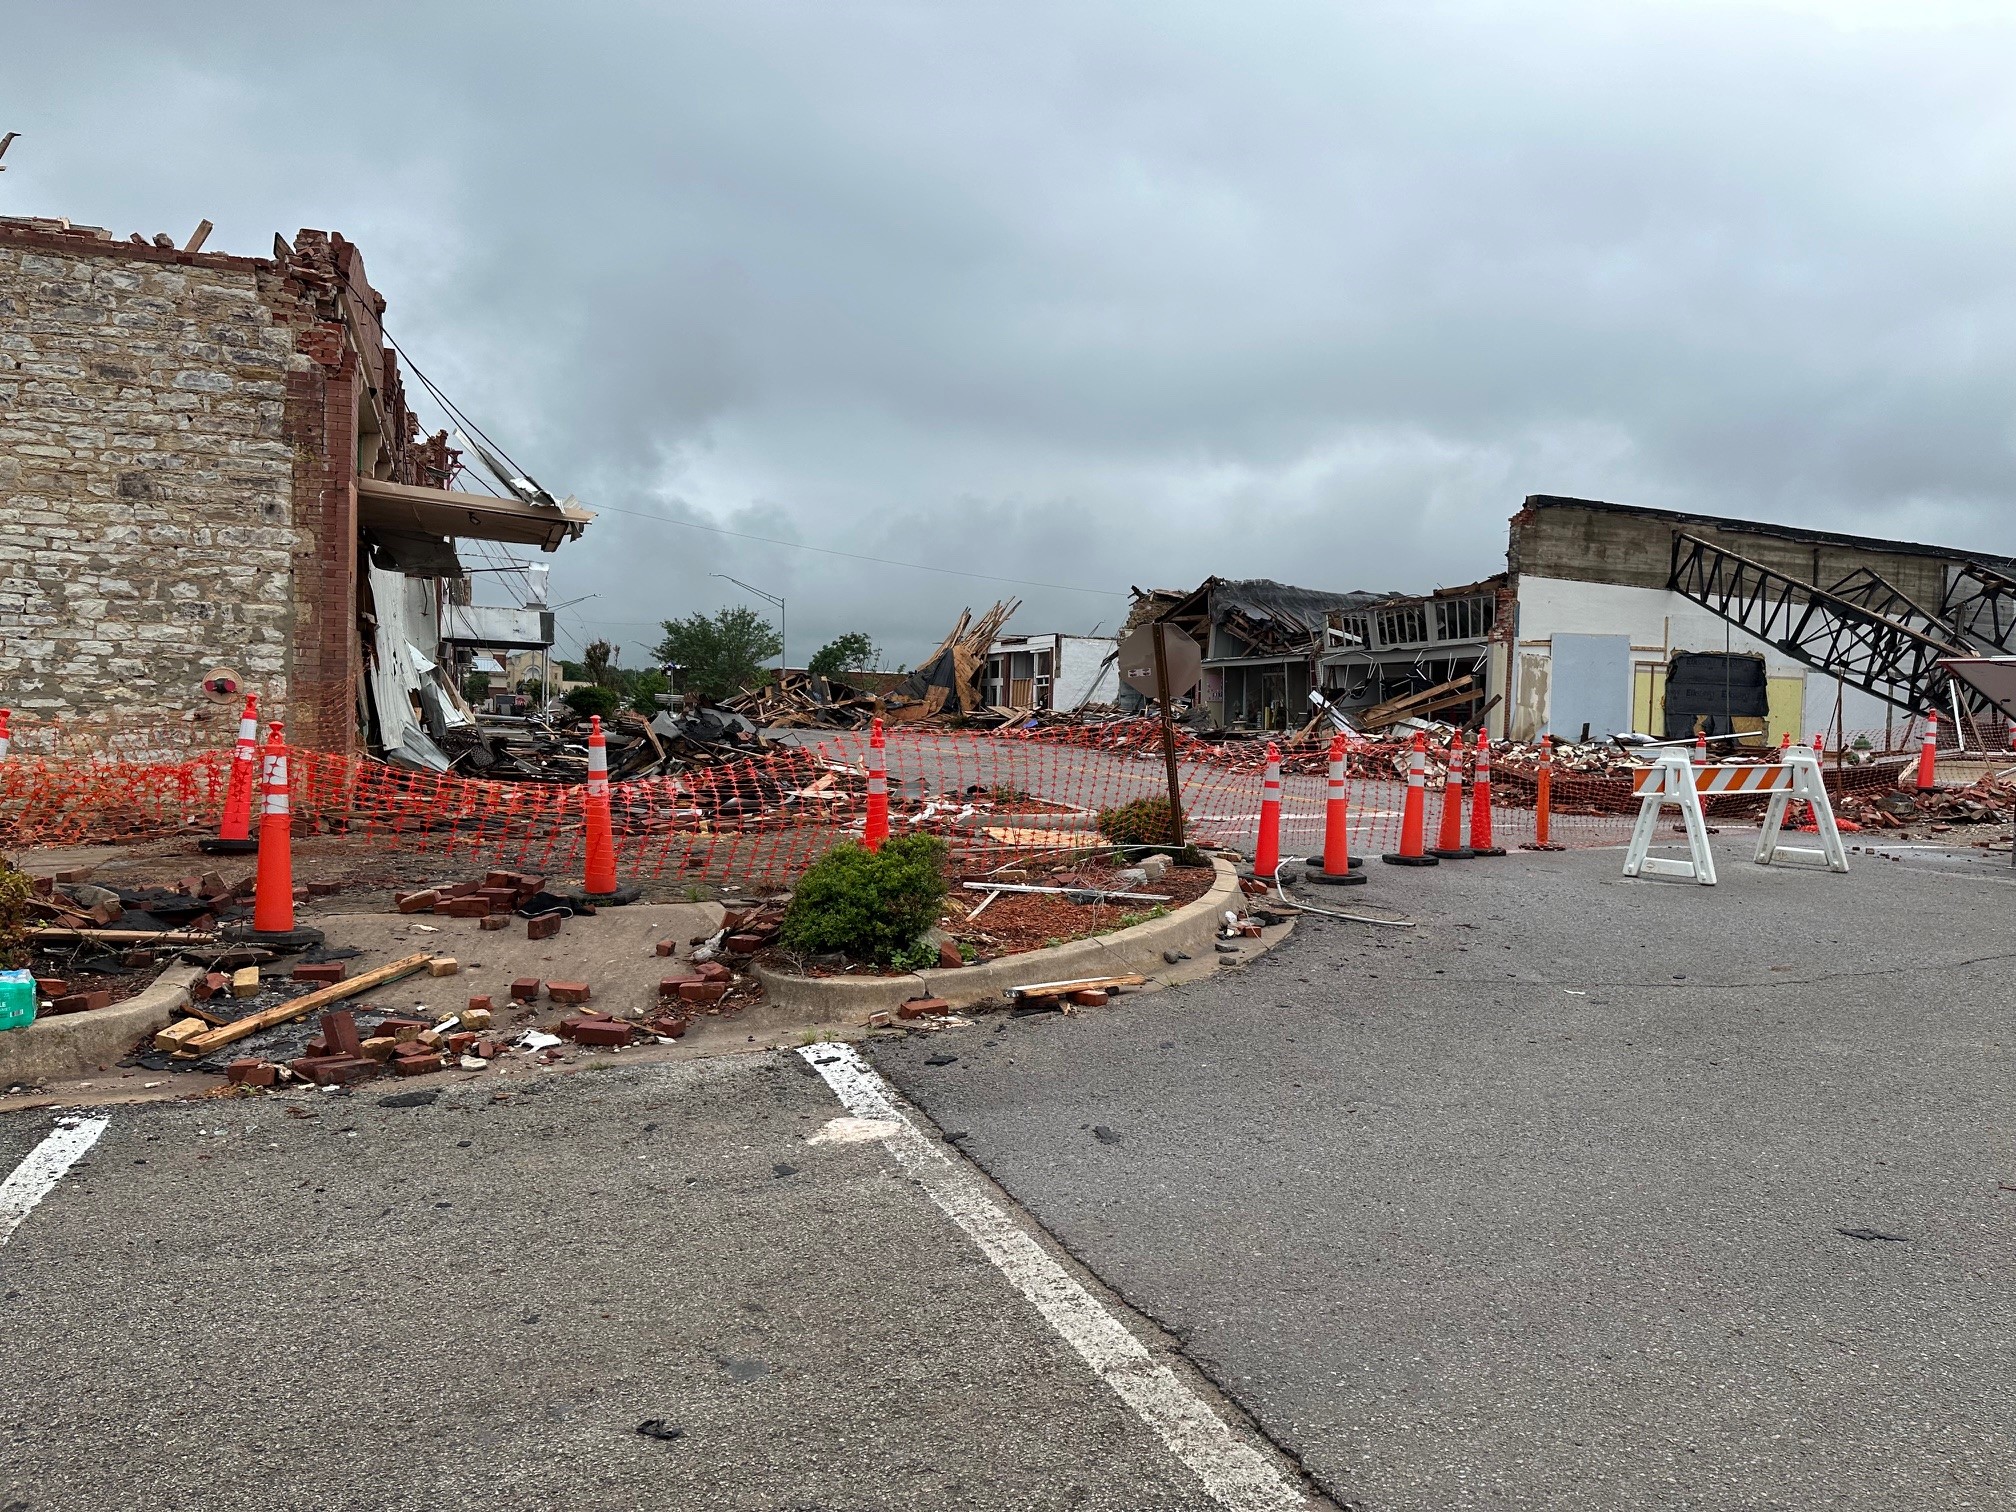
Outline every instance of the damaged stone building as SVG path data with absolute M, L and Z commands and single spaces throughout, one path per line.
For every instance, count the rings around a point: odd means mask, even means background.
M 1732 734 L 1763 745 L 1837 731 L 1883 744 L 1930 701 L 1936 645 L 2006 654 L 2016 642 L 2016 562 L 1997 554 L 1686 512 L 1548 495 L 1528 496 L 1509 527 L 1506 605 L 1495 628 L 1489 670 L 1492 733 L 1522 741 L 1547 733 L 1570 741 L 1635 729 L 1664 738 Z M 1980 742 L 1972 715 L 1957 721 L 1963 741 Z
M 183 247 L 48 219 L 0 218 L 0 704 L 13 708 L 18 749 L 95 749 L 168 760 L 229 745 L 244 692 L 260 694 L 264 717 L 284 719 L 294 744 L 334 752 L 382 751 L 425 766 L 445 765 L 436 738 L 468 716 L 440 654 L 443 618 L 461 575 L 454 540 L 487 540 L 550 551 L 579 536 L 592 514 L 510 477 L 503 498 L 455 488 L 461 457 L 445 433 L 422 435 L 358 248 L 337 235 L 305 230 L 264 258 L 201 251 L 208 224 Z

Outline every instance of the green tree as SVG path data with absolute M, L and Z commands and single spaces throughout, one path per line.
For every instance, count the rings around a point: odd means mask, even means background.
M 808 671 L 815 676 L 832 677 L 846 670 L 864 670 L 879 659 L 876 648 L 868 636 L 860 632 L 848 632 L 830 641 L 813 654 L 808 664 Z
M 713 616 L 697 613 L 681 619 L 662 622 L 666 634 L 654 652 L 658 660 L 683 667 L 683 690 L 718 699 L 728 697 L 746 687 L 757 685 L 767 677 L 760 664 L 782 652 L 782 643 L 774 626 L 754 609 L 740 606 L 724 609 Z
M 669 691 L 669 684 L 663 673 L 655 668 L 633 670 L 628 674 L 625 688 L 630 708 L 649 717 L 661 711 L 656 696 Z
M 620 653 L 606 640 L 597 640 L 584 647 L 583 666 L 586 680 L 600 686 L 609 686 L 615 683 L 615 663 Z

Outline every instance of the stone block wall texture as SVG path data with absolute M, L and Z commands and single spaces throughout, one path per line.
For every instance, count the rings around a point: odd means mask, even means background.
M 362 655 L 357 600 L 359 403 L 373 408 L 372 466 L 398 481 L 443 485 L 455 466 L 444 435 L 422 442 L 378 323 L 385 302 L 370 289 L 354 245 L 310 230 L 266 260 L 131 243 L 53 221 L 0 220 L 0 706 L 12 707 L 18 751 L 170 760 L 231 744 L 243 698 L 212 699 L 201 686 L 212 671 L 228 669 L 261 700 L 261 718 L 285 720 L 290 744 L 340 752 L 357 748 L 355 705 Z
M 216 746 L 239 710 L 207 699 L 199 684 L 212 668 L 229 666 L 277 712 L 288 705 L 293 598 L 295 455 L 282 427 L 289 371 L 309 363 L 261 290 L 259 270 L 247 260 L 215 258 L 184 264 L 0 241 L 0 703 L 13 707 L 23 750 L 35 749 L 39 727 L 61 720 L 70 747 L 169 757 Z

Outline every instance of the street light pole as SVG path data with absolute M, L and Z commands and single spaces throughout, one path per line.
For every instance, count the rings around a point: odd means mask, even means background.
M 710 576 L 728 581 L 770 603 L 779 609 L 780 621 L 780 685 L 784 674 L 788 669 L 788 625 L 785 599 L 726 574 L 714 573 Z

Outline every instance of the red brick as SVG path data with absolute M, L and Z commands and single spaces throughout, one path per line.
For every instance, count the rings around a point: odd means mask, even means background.
M 749 955 L 762 948 L 765 942 L 761 934 L 743 933 L 728 936 L 724 942 L 724 947 L 730 954 Z
M 703 979 L 692 973 L 680 973 L 660 979 L 658 994 L 661 999 L 673 999 L 678 997 L 681 987 L 687 983 L 698 983 Z
M 374 1036 L 388 1036 L 405 1043 L 432 1026 L 427 1021 L 401 1016 L 388 1015 L 380 1019 L 373 1029 Z
M 430 889 L 397 895 L 394 900 L 398 911 L 402 913 L 426 912 L 434 908 L 440 900 L 440 894 L 435 890 Z
M 390 1064 L 396 1075 L 409 1076 L 424 1074 L 441 1069 L 444 1063 L 442 1055 L 437 1052 L 427 1052 L 423 1054 L 398 1056 Z
M 434 912 L 438 915 L 456 918 L 482 918 L 491 913 L 490 903 L 479 897 L 469 896 L 465 897 L 450 897 L 435 904 Z
M 494 870 L 486 873 L 482 883 L 483 889 L 494 889 L 515 890 L 521 880 L 518 874 L 503 870 Z
M 279 1068 L 272 1063 L 256 1059 L 246 1059 L 233 1062 L 226 1069 L 227 1079 L 234 1083 L 256 1086 L 272 1086 L 278 1082 Z
M 336 895 L 341 891 L 342 884 L 331 882 L 317 882 L 311 881 L 306 884 L 308 892 L 310 898 L 324 898 Z
M 488 1039 L 479 1039 L 472 1047 L 472 1053 L 478 1057 L 486 1060 L 493 1059 L 502 1053 L 503 1046 L 499 1041 Z
M 912 1020 L 925 1017 L 942 1015 L 950 1013 L 951 1007 L 947 1001 L 933 997 L 925 997 L 911 1000 L 900 1005 L 897 1010 L 898 1018 Z
M 53 882 L 67 884 L 78 884 L 88 882 L 93 874 L 94 867 L 83 866 L 56 871 L 53 875 Z
M 1103 989 L 1083 989 L 1070 992 L 1069 999 L 1073 1004 L 1080 1006 L 1105 1006 L 1109 1000 L 1109 994 Z
M 569 1005 L 578 1005 L 588 1002 L 592 996 L 589 984 L 578 982 L 549 981 L 547 985 L 548 998 L 552 1002 Z
M 476 1043 L 480 1037 L 476 1032 L 462 1031 L 449 1034 L 445 1042 L 448 1051 L 459 1056 Z
M 533 1002 L 538 999 L 542 985 L 541 979 L 529 978 L 521 978 L 513 981 L 510 988 L 510 995 L 513 1001 Z
M 665 1038 L 677 1038 L 683 1036 L 690 1026 L 690 1019 L 682 1014 L 675 1016 L 661 1016 L 648 1021 L 646 1026 L 652 1033 Z
M 47 1013 L 57 1015 L 98 1010 L 109 1006 L 112 1000 L 110 990 L 97 990 L 86 992 L 69 994 L 57 999 L 48 1006 Z
M 473 995 L 468 998 L 467 1010 L 493 1011 L 493 1003 L 491 995 Z
M 947 969 L 964 967 L 965 961 L 956 943 L 949 941 L 942 941 L 939 948 L 938 967 Z
M 510 915 L 506 913 L 490 913 L 479 920 L 479 928 L 483 930 L 502 930 L 508 927 L 510 922 Z
M 482 884 L 478 881 L 470 880 L 450 884 L 440 889 L 444 896 L 452 898 L 461 898 L 469 896 L 478 891 Z
M 492 888 L 486 887 L 479 890 L 474 896 L 481 898 L 491 906 L 492 910 L 508 912 L 516 904 L 516 892 L 514 888 Z
M 378 1068 L 372 1061 L 354 1057 L 336 1055 L 321 1057 L 305 1057 L 291 1062 L 290 1067 L 298 1074 L 319 1085 L 335 1085 L 357 1080 L 374 1073 Z
M 323 1036 L 328 1040 L 332 1053 L 353 1057 L 360 1056 L 361 1039 L 353 1012 L 346 1009 L 336 1009 L 322 1013 L 320 1020 Z
M 226 994 L 230 989 L 230 978 L 228 974 L 220 972 L 209 972 L 204 976 L 203 985 L 206 998 Z
M 581 1044 L 606 1047 L 628 1045 L 633 1039 L 633 1027 L 625 1022 L 606 1020 L 586 1020 L 577 1024 L 571 1037 Z
M 128 968 L 139 968 L 153 964 L 156 959 L 156 954 L 153 950 L 135 949 L 124 953 L 121 958 L 122 964 Z
M 529 918 L 526 922 L 526 939 L 531 940 L 545 939 L 556 936 L 566 915 L 556 910 Z
M 52 977 L 39 977 L 35 979 L 38 991 L 45 997 L 54 998 L 65 996 L 70 992 L 70 983 L 64 979 Z
M 313 1059 L 329 1057 L 336 1052 L 328 1036 L 322 1032 L 310 1036 L 303 1046 L 303 1056 Z
M 677 947 L 675 940 L 658 940 L 655 945 L 655 954 L 662 958 L 671 957 L 675 955 Z
M 726 993 L 728 984 L 724 982 L 714 982 L 695 980 L 681 983 L 677 993 L 682 1001 L 703 1005 L 718 1002 Z
M 340 961 L 318 963 L 307 963 L 295 966 L 291 972 L 292 980 L 325 984 L 334 984 L 343 980 L 347 974 L 345 962 Z
M 697 964 L 695 969 L 702 980 L 709 982 L 727 983 L 733 980 L 733 970 L 716 960 Z

